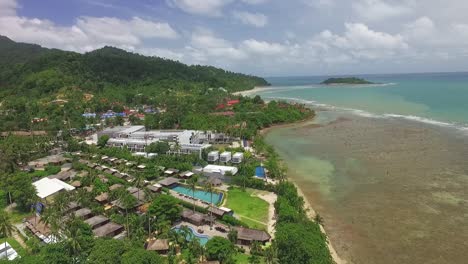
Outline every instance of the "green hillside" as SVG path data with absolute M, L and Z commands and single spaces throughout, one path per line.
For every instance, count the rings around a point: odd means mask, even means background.
M 166 89 L 177 89 L 186 90 L 210 87 L 223 87 L 231 92 L 250 89 L 255 86 L 269 84 L 263 79 L 258 77 L 235 73 L 208 66 L 189 66 L 176 61 L 154 57 L 148 57 L 111 47 L 107 47 L 84 54 L 43 48 L 32 44 L 17 43 L 5 37 L 0 37 L 0 84 L 2 88 L 1 97 L 12 95 L 31 95 L 38 98 L 50 95 L 66 87 L 77 87 L 86 92 L 100 93 L 107 87 L 137 90 L 149 93 Z

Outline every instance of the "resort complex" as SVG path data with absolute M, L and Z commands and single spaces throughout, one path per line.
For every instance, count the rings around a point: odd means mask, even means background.
M 235 93 L 268 84 L 264 79 L 205 66 L 188 65 L 155 57 L 147 57 L 110 47 L 84 54 L 45 49 L 38 46 L 14 42 L 0 35 L 0 70 L 2 81 L 0 110 L 0 263 L 7 259 L 17 263 L 88 263 L 92 264 L 113 263 L 175 263 L 295 263 L 332 263 L 327 240 L 318 222 L 309 218 L 302 198 L 293 184 L 287 180 L 285 168 L 278 155 L 263 139 L 261 130 L 275 125 L 301 121 L 314 116 L 314 111 L 301 104 L 282 101 L 265 101 L 258 96 L 246 97 Z

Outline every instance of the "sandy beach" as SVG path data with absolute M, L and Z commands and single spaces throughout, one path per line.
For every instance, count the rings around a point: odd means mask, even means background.
M 237 95 L 247 96 L 261 92 L 271 89 L 271 87 L 267 86 L 255 86 L 254 89 L 242 91 L 236 92 L 232 94 Z
M 292 123 L 280 124 L 265 128 L 260 131 L 260 135 L 265 135 L 269 132 L 275 129 L 282 128 L 289 128 L 306 127 L 315 128 L 322 127 L 322 124 L 316 124 L 312 123 L 315 117 L 311 117 L 297 122 Z M 316 215 L 316 212 L 312 206 L 311 203 L 305 195 L 297 183 L 293 179 L 289 178 L 287 179 L 292 182 L 296 187 L 300 196 L 304 198 L 304 206 L 307 212 L 309 219 L 313 220 Z M 338 254 L 330 240 L 328 239 L 327 245 L 329 249 L 331 255 L 333 259 L 336 264 L 345 264 L 347 263 L 344 259 L 340 258 Z M 346 121 L 346 119 L 342 118 L 344 119 L 339 119 L 332 122 L 331 124 Z M 327 234 L 326 231 L 322 225 L 320 225 L 321 231 L 325 234 Z M 262 198 L 268 201 L 271 199 L 266 199 L 262 197 Z
M 313 208 L 310 202 L 299 187 L 297 183 L 290 179 L 290 180 L 296 187 L 300 196 L 303 197 L 304 201 L 304 206 L 307 212 L 307 216 L 312 220 L 316 217 L 316 212 Z M 331 255 L 336 264 L 346 264 L 347 262 L 343 259 L 341 259 L 333 246 L 333 245 L 329 239 L 327 244 Z M 325 234 L 327 234 L 326 231 L 322 225 L 320 225 L 321 231 Z

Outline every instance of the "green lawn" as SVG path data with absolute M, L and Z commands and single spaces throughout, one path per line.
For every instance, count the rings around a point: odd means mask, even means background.
M 13 209 L 10 213 L 12 223 L 21 223 L 23 219 L 27 217 L 32 215 L 32 213 L 30 212 L 20 212 L 19 210 L 15 209 Z
M 268 220 L 268 215 L 269 207 L 269 203 L 260 198 L 252 195 L 253 191 L 249 189 L 243 191 L 237 188 L 232 189 L 228 190 L 227 199 L 225 206 L 233 210 L 235 215 L 239 217 L 241 220 L 253 228 L 266 229 L 266 224 Z
M 235 263 L 238 264 L 249 264 L 249 255 L 240 253 L 239 253 L 233 258 L 235 259 Z M 261 257 L 261 262 L 259 263 L 265 263 L 263 257 Z
M 12 248 L 21 256 L 23 256 L 27 255 L 27 251 L 22 247 L 21 246 L 14 238 L 10 237 L 6 238 L 6 239 L 4 238 L 0 239 L 0 244 L 5 243 L 5 240 L 9 243 Z

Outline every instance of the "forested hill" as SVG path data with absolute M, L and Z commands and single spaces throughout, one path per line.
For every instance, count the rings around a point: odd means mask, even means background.
M 258 77 L 235 73 L 208 66 L 189 66 L 179 62 L 161 58 L 143 56 L 112 47 L 105 47 L 85 54 L 44 48 L 37 45 L 14 42 L 6 37 L 0 36 L 0 97 L 12 95 L 25 95 L 37 98 L 51 96 L 58 91 L 67 87 L 78 87 L 81 91 L 98 94 L 107 88 L 130 90 L 134 89 L 144 93 L 152 93 L 165 89 L 177 89 L 186 90 L 211 87 L 216 88 L 223 87 L 231 92 L 249 89 L 255 86 L 269 85 L 264 79 Z

